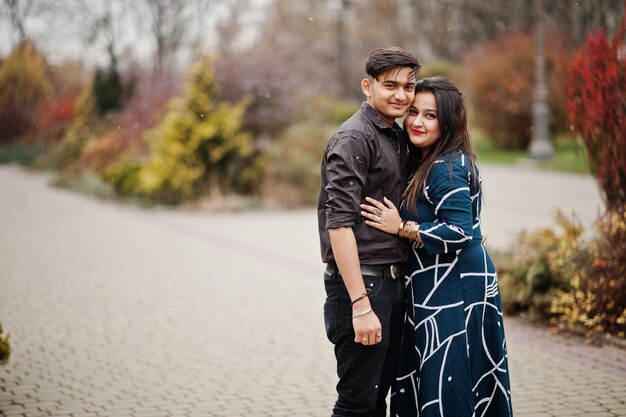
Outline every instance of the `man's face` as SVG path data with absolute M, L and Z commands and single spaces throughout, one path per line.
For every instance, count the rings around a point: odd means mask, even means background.
M 402 117 L 406 113 L 414 98 L 415 78 L 415 74 L 414 70 L 408 67 L 402 67 L 393 69 L 379 76 L 378 80 L 373 79 L 368 77 L 362 81 L 362 89 L 367 98 L 367 103 L 380 113 L 384 120 L 391 126 L 396 118 Z

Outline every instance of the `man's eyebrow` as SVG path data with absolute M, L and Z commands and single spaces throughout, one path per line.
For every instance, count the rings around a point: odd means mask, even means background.
M 385 80 L 381 83 L 387 84 L 402 85 L 411 86 L 415 85 L 415 82 L 413 81 L 409 81 L 405 82 L 394 80 Z

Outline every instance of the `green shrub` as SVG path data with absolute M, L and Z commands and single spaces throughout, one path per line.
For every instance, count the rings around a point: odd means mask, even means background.
M 335 130 L 359 108 L 357 103 L 343 101 L 329 96 L 321 95 L 311 100 L 304 113 L 299 114 L 297 120 L 279 136 L 266 153 L 267 163 L 266 174 L 263 189 L 263 197 L 272 203 L 287 207 L 309 206 L 316 204 L 319 196 L 320 186 L 320 170 L 321 160 L 326 143 Z
M 457 74 L 457 67 L 452 63 L 445 61 L 439 60 L 425 63 L 419 71 L 418 78 L 425 78 L 430 77 L 439 76 L 450 79 L 455 79 Z
M 7 163 L 12 162 L 28 166 L 32 164 L 36 159 L 40 155 L 44 152 L 44 147 L 41 143 L 35 142 L 14 142 L 9 144 L 0 145 L 0 163 Z
M 296 114 L 295 123 L 301 122 L 320 123 L 338 126 L 354 114 L 358 109 L 360 104 L 351 101 L 347 101 L 323 94 L 319 94 L 311 99 L 307 106 L 302 106 L 301 111 Z
M 115 189 L 112 184 L 103 180 L 101 176 L 96 173 L 90 172 L 72 172 L 59 175 L 54 181 L 54 185 L 61 186 L 76 191 L 105 199 L 112 199 L 116 197 Z
M 289 127 L 273 145 L 267 154 L 268 164 L 263 192 L 264 198 L 275 204 L 286 207 L 310 206 L 315 204 L 319 196 L 320 186 L 320 165 L 324 146 L 338 125 L 332 124 L 321 124 L 309 122 L 300 122 Z
M 129 161 L 121 161 L 121 162 L 113 164 L 106 169 L 103 173 L 103 178 L 111 183 L 120 195 L 131 195 L 135 193 L 138 188 L 139 174 L 143 166 L 140 163 Z
M 3 330 L 1 322 L 0 325 L 0 365 L 5 364 L 7 363 L 11 352 L 11 348 L 9 342 L 9 335 L 3 336 Z

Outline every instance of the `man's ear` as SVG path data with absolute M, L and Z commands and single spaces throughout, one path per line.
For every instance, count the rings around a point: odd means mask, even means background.
M 364 78 L 361 82 L 361 88 L 364 94 L 369 98 L 371 95 L 371 90 L 372 86 L 371 82 L 368 78 Z

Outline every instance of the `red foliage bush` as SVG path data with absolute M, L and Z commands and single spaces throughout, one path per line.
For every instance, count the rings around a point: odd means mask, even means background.
M 608 331 L 623 338 L 626 331 L 626 264 L 624 257 L 626 246 L 626 159 L 624 155 L 626 142 L 626 12 L 622 17 L 617 33 L 612 40 L 607 39 L 604 30 L 588 38 L 587 42 L 569 63 L 565 85 L 568 99 L 567 109 L 570 122 L 574 129 L 582 138 L 590 160 L 590 166 L 597 178 L 604 195 L 607 211 L 598 221 L 598 237 L 590 246 L 593 262 L 578 279 L 572 279 L 570 291 L 564 291 L 553 304 L 562 321 L 575 324 L 581 324 L 593 331 Z
M 55 127 L 59 125 L 66 125 L 70 123 L 74 116 L 74 102 L 76 98 L 67 94 L 63 94 L 53 100 L 45 101 L 40 103 L 38 112 L 39 116 L 39 121 L 38 126 L 39 130 L 47 130 Z
M 581 135 L 590 159 L 590 167 L 597 177 L 604 194 L 608 209 L 622 208 L 626 202 L 626 159 L 624 155 L 626 148 L 626 42 L 624 38 L 626 31 L 626 15 L 622 19 L 618 32 L 612 41 L 607 40 L 604 30 L 588 38 L 587 44 L 583 46 L 569 64 L 566 78 L 567 110 L 570 122 L 576 132 Z
M 534 36 L 511 30 L 502 33 L 498 38 L 484 46 L 468 58 L 472 90 L 471 100 L 477 124 L 494 143 L 498 147 L 504 149 L 527 149 L 532 135 L 532 105 L 534 97 L 535 40 Z M 548 71 L 549 101 L 551 116 L 551 129 L 553 133 L 565 132 L 567 128 L 565 108 L 565 99 L 562 89 L 562 55 L 564 51 L 558 36 L 551 35 L 545 36 L 546 44 L 546 63 Z

